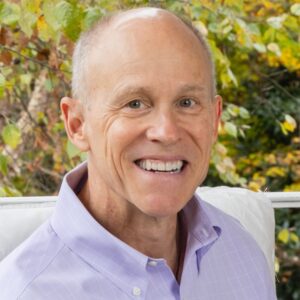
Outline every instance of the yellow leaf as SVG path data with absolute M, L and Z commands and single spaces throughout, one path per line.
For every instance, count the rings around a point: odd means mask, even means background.
M 261 186 L 256 182 L 252 181 L 248 184 L 248 188 L 253 191 L 257 192 L 260 191 Z
M 294 233 L 291 233 L 290 236 L 291 241 L 295 242 L 296 243 L 300 242 L 299 241 L 299 237 Z
M 290 132 L 294 132 L 294 131 L 296 128 L 297 124 L 295 120 L 292 116 L 288 115 L 285 115 L 285 120 L 283 124 L 283 125 L 286 130 Z
M 284 168 L 280 167 L 272 167 L 268 169 L 266 173 L 266 176 L 275 177 L 284 177 L 286 174 L 286 170 Z
M 44 41 L 49 41 L 50 37 L 51 39 L 52 34 L 51 30 L 48 24 L 46 23 L 45 18 L 42 14 L 38 19 L 37 22 L 37 28 L 39 33 L 39 37 Z
M 285 244 L 287 244 L 289 240 L 289 234 L 290 236 L 288 229 L 282 229 L 278 234 L 277 238 L 279 238 L 277 239 Z

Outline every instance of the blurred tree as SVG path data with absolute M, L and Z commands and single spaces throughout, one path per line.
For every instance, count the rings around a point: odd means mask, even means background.
M 300 0 L 255 1 L 231 0 L 200 1 L 90 0 L 81 1 L 77 0 L 3 0 L 0 6 L 0 196 L 53 194 L 57 191 L 64 173 L 82 160 L 83 156 L 67 141 L 59 111 L 59 101 L 62 95 L 70 95 L 71 56 L 74 44 L 81 31 L 87 29 L 98 19 L 110 12 L 122 9 L 148 5 L 167 8 L 190 19 L 202 34 L 208 39 L 214 55 L 217 72 L 218 89 L 224 100 L 224 112 L 220 129 L 220 138 L 213 151 L 209 175 L 206 181 L 207 185 L 237 185 L 255 190 L 300 190 L 300 89 L 300 23 Z M 278 244 L 277 250 L 278 294 L 279 299 L 300 299 L 299 275 L 300 233 L 300 211 L 282 210 L 276 212 L 277 225 L 276 232 Z

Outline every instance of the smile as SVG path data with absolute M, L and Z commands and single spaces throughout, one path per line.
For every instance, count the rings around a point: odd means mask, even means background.
M 159 172 L 179 173 L 183 168 L 185 163 L 185 162 L 181 160 L 169 161 L 154 160 L 146 159 L 142 159 L 144 160 L 140 160 L 136 161 L 136 164 L 142 169 L 146 171 Z

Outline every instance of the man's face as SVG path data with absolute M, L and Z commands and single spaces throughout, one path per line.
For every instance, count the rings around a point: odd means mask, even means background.
M 104 195 L 117 205 L 130 206 L 147 215 L 158 217 L 174 215 L 188 202 L 197 187 L 204 179 L 207 173 L 211 148 L 215 140 L 221 107 L 219 99 L 213 100 L 211 94 L 210 72 L 208 68 L 207 59 L 199 43 L 190 31 L 181 24 L 171 24 L 162 20 L 156 23 L 139 19 L 114 24 L 108 34 L 103 37 L 101 47 L 96 45 L 90 59 L 88 78 L 92 96 L 89 100 L 84 116 L 84 132 L 89 145 L 88 159 L 89 169 L 89 180 L 93 186 L 100 188 L 99 198 Z

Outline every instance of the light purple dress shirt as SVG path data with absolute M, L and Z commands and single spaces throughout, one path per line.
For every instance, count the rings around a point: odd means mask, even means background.
M 111 234 L 91 217 L 74 192 L 87 169 L 84 163 L 68 174 L 63 181 L 58 200 L 53 216 L 38 229 L 0 264 L 0 300 L 98 300 L 102 299 L 113 300 L 218 300 L 272 300 L 276 298 L 274 289 L 265 257 L 253 239 L 236 220 L 194 196 L 183 210 L 183 216 L 188 228 L 187 246 L 181 280 L 179 285 L 164 259 L 155 259 L 148 257 L 129 246 Z

